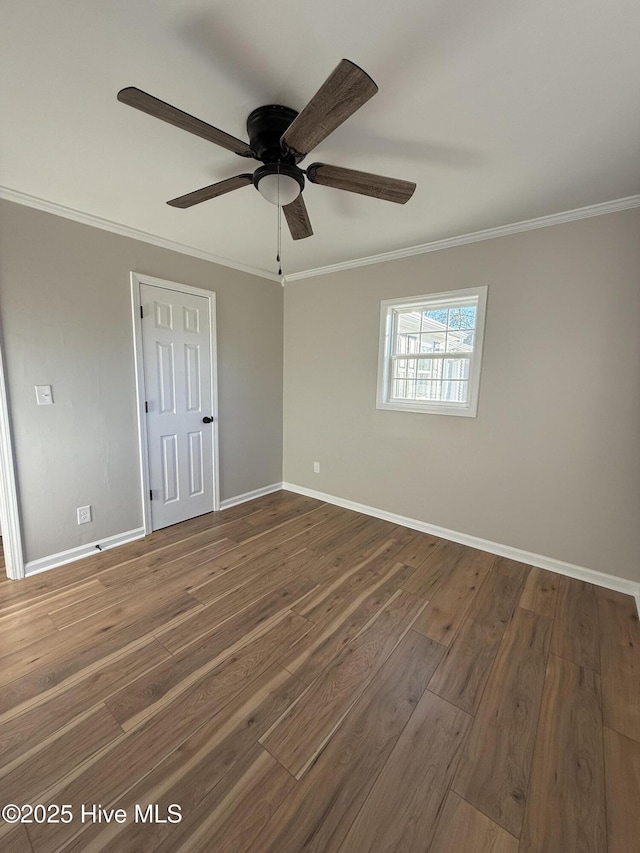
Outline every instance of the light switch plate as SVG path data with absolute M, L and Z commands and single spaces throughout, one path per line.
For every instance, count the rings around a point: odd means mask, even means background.
M 35 388 L 37 405 L 53 405 L 52 389 L 52 385 L 36 385 Z

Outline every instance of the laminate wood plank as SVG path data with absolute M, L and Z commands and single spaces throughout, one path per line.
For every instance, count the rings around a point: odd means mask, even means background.
M 559 586 L 561 577 L 555 573 L 542 569 L 533 567 L 529 569 L 525 584 L 519 604 L 521 608 L 533 611 L 546 618 L 553 619 L 555 611 Z
M 313 766 L 286 800 L 261 834 L 255 845 L 255 853 L 333 853 L 338 849 L 417 704 L 444 650 L 442 646 L 410 630 L 381 669 L 378 677 L 363 693 L 350 713 Z
M 304 605 L 298 605 L 298 612 L 316 624 L 322 625 L 333 618 L 334 613 L 359 596 L 362 591 L 381 578 L 385 578 L 390 570 L 398 571 L 403 564 L 397 562 L 394 556 L 401 547 L 393 540 L 388 540 L 376 549 L 371 556 L 355 563 L 352 568 L 342 571 L 335 580 L 321 584 L 315 593 L 305 600 Z
M 51 611 L 50 616 L 56 628 L 63 629 L 87 619 L 94 619 L 96 615 L 122 602 L 156 593 L 158 589 L 162 589 L 164 593 L 177 594 L 187 593 L 192 589 L 210 580 L 218 571 L 211 559 L 206 557 L 200 550 L 176 560 L 148 570 L 146 574 L 140 575 L 126 583 L 114 585 L 104 588 L 103 592 L 92 597 Z
M 40 666 L 36 660 L 33 667 L 18 678 L 5 685 L 0 692 L 0 718 L 14 713 L 72 686 L 101 667 L 109 664 L 119 656 L 125 654 L 137 645 L 152 638 L 151 632 L 144 631 L 146 620 L 141 618 L 140 623 L 101 639 L 99 637 L 89 643 L 75 643 L 68 641 L 61 647 L 57 647 L 57 654 L 53 654 Z M 165 624 L 168 628 L 184 617 L 179 602 L 177 609 L 180 614 L 174 618 L 176 607 L 163 608 L 168 618 Z
M 156 636 L 172 655 L 181 652 L 189 646 L 207 639 L 212 634 L 219 631 L 222 624 L 237 617 L 247 624 L 255 620 L 256 626 L 281 611 L 294 608 L 299 600 L 303 599 L 308 593 L 316 588 L 316 584 L 305 576 L 298 576 L 284 580 L 272 590 L 268 585 L 260 590 L 242 587 L 219 600 L 212 602 L 169 629 L 156 631 Z
M 387 605 L 372 625 L 365 629 L 323 672 L 294 706 L 260 742 L 296 777 L 300 778 L 325 745 L 359 696 L 410 628 L 424 605 L 421 600 L 404 592 L 399 592 Z
M 411 853 L 428 849 L 454 773 L 471 720 L 466 713 L 427 690 L 423 695 L 340 848 L 341 853 L 398 853 Z
M 507 624 L 512 615 L 519 597 L 523 576 L 519 564 L 506 565 L 512 561 L 506 561 L 501 570 L 492 570 L 476 595 L 451 646 L 435 673 L 429 686 L 430 690 L 470 714 L 475 714 L 491 668 Z
M 253 526 L 260 527 L 265 525 L 268 527 L 292 520 L 315 509 L 321 508 L 325 505 L 317 499 L 292 493 L 282 498 L 278 504 L 262 508 L 252 514 L 249 521 Z
M 507 628 L 471 729 L 452 789 L 478 809 L 513 835 L 519 837 L 523 821 L 552 628 L 552 622 L 530 611 L 518 608 Z
M 325 556 L 339 557 L 344 552 L 345 556 L 350 556 L 360 548 L 362 539 L 368 542 L 372 534 L 367 519 L 353 512 L 353 518 L 343 525 L 339 531 L 329 530 L 322 535 L 318 535 L 315 539 L 306 546 L 310 549 Z
M 598 672 L 600 671 L 600 658 L 597 602 L 594 585 L 568 577 L 562 577 L 560 581 L 552 641 L 551 651 L 555 655 Z
M 103 637 L 135 625 L 140 627 L 140 636 L 150 633 L 169 620 L 165 612 L 166 608 L 170 607 L 175 616 L 180 616 L 192 609 L 201 607 L 201 602 L 189 594 L 177 591 L 170 587 L 161 585 L 157 590 L 149 591 L 143 596 L 129 597 L 93 614 L 91 618 L 82 620 L 59 630 L 60 637 L 69 639 L 73 642 Z M 144 624 L 140 623 L 144 617 Z
M 551 654 L 548 663 L 519 853 L 564 853 L 575 850 L 584 853 L 603 853 L 606 849 L 606 836 L 602 721 L 601 717 L 599 676 L 592 670 Z
M 91 664 L 162 627 L 168 627 L 196 606 L 203 606 L 190 597 L 182 594 L 162 602 L 141 600 L 131 610 L 128 621 L 104 620 L 90 624 L 80 633 L 73 633 L 74 626 L 60 631 L 53 638 L 46 638 L 4 659 L 3 668 L 0 672 L 0 714 L 70 678 Z
M 48 802 L 69 803 L 76 812 L 82 803 L 108 803 L 132 786 L 199 729 L 203 722 L 212 719 L 241 694 L 248 685 L 272 666 L 286 644 L 294 642 L 308 627 L 306 620 L 292 614 L 260 638 L 260 644 L 252 644 L 194 684 L 135 728 L 125 733 L 111 748 L 88 759 L 72 774 L 61 780 L 58 786 L 49 790 Z M 34 826 L 30 838 L 38 853 L 54 853 L 79 830 L 70 824 L 57 824 L 52 826 Z
M 10 654 L 19 649 L 23 649 L 33 643 L 43 639 L 56 633 L 57 629 L 50 617 L 46 614 L 39 614 L 35 615 L 26 610 L 24 614 L 18 613 L 0 620 L 0 659 L 6 654 Z
M 335 611 L 331 620 L 314 626 L 304 638 L 292 648 L 291 652 L 281 660 L 283 666 L 307 684 L 311 683 L 357 636 L 366 626 L 371 625 L 384 610 L 385 605 L 397 591 L 398 587 L 411 568 L 399 563 L 393 565 L 385 574 L 378 578 L 339 610 Z
M 36 603 L 42 600 L 49 595 L 60 593 L 67 587 L 83 581 L 97 580 L 95 565 L 89 562 L 94 558 L 88 557 L 85 561 L 90 565 L 84 565 L 84 561 L 72 564 L 77 567 L 74 575 L 64 566 L 56 568 L 54 578 L 50 577 L 51 572 L 43 572 L 31 577 L 24 578 L 18 582 L 11 582 L 4 584 L 0 587 L 0 617 Z
M 194 582 L 193 578 L 202 573 L 205 581 L 204 567 L 212 565 L 216 558 L 237 545 L 232 539 L 222 538 L 208 544 L 195 547 L 184 554 L 167 558 L 148 560 L 152 565 L 139 564 L 135 570 L 130 570 L 131 566 L 119 566 L 101 574 L 100 578 L 105 587 L 115 594 L 118 590 L 125 594 L 144 593 L 145 589 L 161 583 L 184 580 L 183 588 L 186 592 Z
M 417 569 L 429 558 L 436 548 L 440 547 L 443 542 L 443 540 L 429 534 L 412 531 L 413 536 L 402 536 L 403 548 L 398 555 L 398 560 Z M 413 592 L 413 590 L 409 589 L 407 591 Z
M 266 752 L 256 745 L 248 756 L 243 774 L 238 778 L 237 767 L 232 772 L 232 777 L 228 783 L 222 783 L 196 807 L 157 849 L 157 853 L 174 853 L 178 850 L 187 850 L 193 853 L 246 853 L 255 849 L 254 841 L 279 806 L 291 792 L 295 782 L 283 767 Z
M 323 510 L 327 506 L 314 498 L 304 498 L 303 502 L 300 495 L 291 495 L 289 499 L 275 506 L 260 508 L 247 519 L 252 527 L 263 529 L 273 528 L 296 520 L 317 510 Z
M 353 513 L 334 507 L 334 509 L 340 509 L 340 513 L 327 518 L 320 524 L 299 534 L 296 538 L 302 547 L 309 549 L 321 540 L 331 541 L 342 532 L 349 528 L 354 524 Z M 315 554 L 322 553 L 323 550 L 312 547 Z
M 0 829 L 0 838 L 2 845 L 2 849 L 3 853 L 32 853 L 32 849 L 25 827 L 21 825 L 16 825 L 10 829 L 3 835 Z
M 608 853 L 636 853 L 640 844 L 640 743 L 606 727 L 604 731 L 606 798 Z
M 126 562 L 116 564 L 100 572 L 97 576 L 106 587 L 119 587 L 123 585 L 130 585 L 149 576 L 150 570 L 164 568 L 171 563 L 175 570 L 178 571 L 178 561 L 186 560 L 190 564 L 196 565 L 208 559 L 212 560 L 236 547 L 236 543 L 230 538 L 211 534 L 208 530 L 154 550 L 150 553 Z
M 600 618 L 600 640 L 602 675 L 603 718 L 606 725 L 640 743 L 640 625 L 634 599 L 630 596 L 600 587 L 597 592 Z
M 439 540 L 422 564 L 416 569 L 404 586 L 406 590 L 427 600 L 431 599 L 443 581 L 449 576 L 456 561 L 463 552 L 462 547 L 456 543 Z
M 303 543 L 299 540 L 307 534 L 313 535 L 314 531 L 321 528 L 325 513 L 323 509 L 314 509 L 304 514 L 280 524 L 275 527 L 270 523 L 265 522 L 257 540 L 271 549 L 290 541 L 302 549 Z
M 17 601 L 3 609 L 0 615 L 0 624 L 17 616 L 30 616 L 47 615 L 58 607 L 62 607 L 104 591 L 105 586 L 95 577 L 85 581 L 80 581 L 76 584 L 52 590 L 37 597 Z M 14 586 L 21 586 L 24 581 L 12 582 Z
M 450 561 L 448 573 L 441 581 L 427 607 L 416 622 L 415 629 L 439 643 L 449 645 L 473 600 L 497 557 L 488 553 L 464 547 L 462 551 L 455 549 L 447 549 L 446 553 Z M 435 553 L 432 559 L 440 559 Z
M 127 653 L 114 655 L 111 660 L 101 660 L 66 689 L 43 694 L 23 710 L 0 720 L 0 760 L 3 767 L 24 754 L 26 744 L 32 749 L 77 717 L 85 713 L 121 688 L 170 656 L 166 649 L 153 638 L 142 643 L 136 643 Z
M 265 571 L 250 565 L 241 567 L 192 590 L 192 596 L 205 605 L 217 604 L 221 615 L 225 610 L 231 613 L 236 600 L 239 608 L 248 605 L 258 598 L 271 592 L 300 574 L 307 558 L 305 552 L 293 557 L 282 560 Z M 308 591 L 317 585 L 309 580 Z M 219 621 L 223 618 L 220 614 Z
M 313 555 L 313 559 L 305 569 L 306 574 L 323 583 L 333 583 L 344 578 L 359 566 L 377 555 L 381 550 L 388 546 L 398 550 L 402 547 L 402 543 L 388 530 L 389 525 L 385 523 L 383 529 L 372 530 L 368 527 L 363 528 L 360 534 L 356 534 L 345 544 L 329 548 L 321 557 L 318 551 L 312 548 L 313 542 L 309 547 L 309 553 Z
M 227 530 L 232 524 L 215 526 L 207 515 L 158 531 L 146 537 L 113 549 L 98 552 L 79 561 L 56 568 L 53 578 L 50 572 L 42 573 L 12 584 L 0 591 L 0 614 L 13 605 L 35 601 L 52 592 L 63 590 L 64 586 L 74 585 L 82 581 L 104 575 L 105 581 L 111 570 L 120 568 L 142 556 L 149 556 L 166 549 L 168 545 L 192 539 L 194 531 L 205 533 L 203 544 L 227 536 Z M 186 546 L 181 552 L 187 553 L 190 546 Z M 198 527 L 193 526 L 197 521 Z
M 55 781 L 72 770 L 87 757 L 106 745 L 122 737 L 122 731 L 112 716 L 103 705 L 99 705 L 67 726 L 62 727 L 52 736 L 0 772 L 0 802 L 22 803 L 38 801 L 38 797 Z
M 192 814 L 198 805 L 224 778 L 229 785 L 228 774 L 279 716 L 300 694 L 303 688 L 299 681 L 274 664 L 243 690 L 237 698 L 211 719 L 207 719 L 194 733 L 114 802 L 114 808 L 123 808 L 131 815 L 136 804 L 156 803 L 163 815 L 172 803 L 179 803 L 185 816 Z M 130 820 L 126 825 L 110 824 L 94 824 L 85 828 L 65 853 L 82 853 L 93 849 L 150 853 L 167 838 L 172 838 L 174 826 L 170 824 L 136 824 Z
M 106 705 L 124 730 L 128 730 L 157 709 L 159 702 L 166 703 L 167 699 L 182 691 L 245 647 L 249 649 L 252 643 L 259 646 L 262 636 L 287 617 L 288 602 L 277 595 L 265 603 L 261 602 L 225 622 L 205 638 L 197 640 L 195 644 L 154 666 L 106 700 Z
M 193 648 L 189 648 L 156 667 L 115 696 L 107 700 L 107 705 L 125 731 L 137 727 L 148 717 L 170 704 L 174 699 L 210 676 L 215 679 L 217 673 L 226 674 L 224 667 L 227 660 L 233 663 L 239 659 L 246 659 L 249 671 L 257 667 L 260 671 L 276 661 L 309 630 L 311 624 L 296 614 L 284 611 L 276 615 L 265 624 L 259 624 L 246 635 L 238 634 L 237 625 L 224 625 L 220 636 L 214 634 L 207 640 Z M 236 638 L 230 646 L 226 644 Z
M 518 853 L 518 839 L 511 835 L 475 808 L 451 791 L 445 803 L 429 853 L 465 853 L 465 851 L 476 853 Z
M 256 562 L 259 558 L 266 564 L 273 563 L 273 555 L 276 550 L 282 554 L 288 556 L 304 550 L 303 534 L 292 531 L 290 527 L 285 525 L 280 528 L 270 529 L 264 532 L 253 531 L 251 536 L 243 539 L 234 547 L 214 559 L 215 565 L 223 569 L 235 568 L 249 562 Z

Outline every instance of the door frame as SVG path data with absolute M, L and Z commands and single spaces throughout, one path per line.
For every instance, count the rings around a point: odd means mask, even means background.
M 149 450 L 145 406 L 144 363 L 141 310 L 142 304 L 140 286 L 143 284 L 207 298 L 209 308 L 211 388 L 212 411 L 213 491 L 213 510 L 218 511 L 220 505 L 219 472 L 218 398 L 217 375 L 216 293 L 211 291 L 138 273 L 132 271 L 130 275 L 136 390 L 138 430 L 138 442 L 144 534 L 149 535 L 152 531 L 150 491 Z
M 11 580 L 19 580 L 25 578 L 25 566 L 15 464 L 10 416 L 8 406 L 8 400 L 4 361 L 4 344 L 0 339 L 0 522 L 6 574 Z

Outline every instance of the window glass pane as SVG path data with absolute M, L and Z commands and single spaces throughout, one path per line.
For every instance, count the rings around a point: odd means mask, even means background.
M 448 312 L 446 308 L 442 308 L 440 309 L 431 309 L 423 311 L 423 317 L 427 320 L 431 320 L 438 324 L 445 326 L 447 325 Z
M 442 382 L 442 397 L 440 399 L 445 402 L 451 402 L 466 403 L 468 399 L 468 381 L 445 381 Z
M 414 380 L 394 379 L 392 385 L 393 385 L 392 394 L 394 399 L 406 400 L 415 399 L 415 388 L 416 384 Z
M 467 380 L 469 377 L 469 371 L 470 359 L 459 358 L 461 359 L 444 359 L 444 367 L 443 378 L 448 379 L 453 379 L 458 380 L 463 379 Z
M 420 379 L 441 379 L 443 375 L 443 359 L 436 358 L 434 359 L 417 359 L 417 377 Z
M 421 327 L 421 319 L 420 312 L 416 311 L 401 313 L 397 313 L 396 330 L 396 334 L 400 335 L 405 334 L 419 334 Z
M 418 387 L 419 395 L 416 399 L 421 399 L 427 401 L 437 401 L 441 399 L 442 386 L 442 382 L 438 380 L 432 381 L 420 381 L 417 383 Z
M 472 352 L 475 341 L 475 331 L 450 330 L 447 334 L 446 348 L 447 352 Z
M 393 360 L 393 378 L 402 378 L 407 376 L 407 367 L 408 359 L 399 359 Z
M 424 332 L 421 334 L 420 345 L 420 352 L 444 352 L 445 348 L 446 336 L 446 332 Z
M 476 324 L 476 306 L 457 306 L 449 308 L 448 315 L 448 327 L 451 329 L 474 329 Z

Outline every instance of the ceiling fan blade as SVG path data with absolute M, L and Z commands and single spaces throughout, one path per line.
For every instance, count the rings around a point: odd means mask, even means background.
M 378 91 L 378 87 L 368 74 L 349 60 L 343 58 L 340 63 L 302 111 L 294 120 L 282 136 L 281 143 L 288 149 L 299 155 L 305 155 L 348 118 Z
M 309 181 L 313 183 L 377 198 L 401 204 L 406 203 L 412 196 L 416 188 L 415 183 L 335 166 L 319 163 L 315 163 L 308 167 L 306 174 Z
M 254 153 L 247 143 L 194 117 L 187 113 L 134 87 L 127 87 L 118 92 L 117 99 L 121 102 L 198 136 L 237 154 L 246 157 L 254 157 Z
M 302 239 L 313 235 L 313 231 L 302 194 L 300 194 L 293 202 L 283 207 L 286 219 L 293 239 L 296 240 Z
M 173 199 L 167 202 L 168 205 L 178 208 L 185 209 L 205 201 L 209 200 L 247 185 L 252 184 L 254 177 L 250 174 L 242 174 L 199 189 L 195 191 Z

